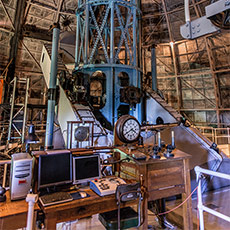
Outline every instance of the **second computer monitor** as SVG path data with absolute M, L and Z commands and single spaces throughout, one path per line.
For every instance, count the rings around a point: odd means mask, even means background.
M 73 157 L 73 183 L 75 184 L 79 184 L 83 183 L 88 182 L 93 179 L 100 178 L 101 176 L 100 157 L 100 155 L 98 154 L 95 154 L 91 155 L 77 156 Z

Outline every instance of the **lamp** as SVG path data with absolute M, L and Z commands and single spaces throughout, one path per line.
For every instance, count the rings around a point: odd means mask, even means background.
M 26 144 L 37 143 L 39 142 L 39 139 L 35 133 L 35 128 L 33 124 L 31 124 L 30 126 L 29 124 L 28 135 L 27 137 L 26 135 L 25 142 Z
M 34 144 L 39 142 L 39 139 L 35 133 L 35 128 L 33 124 L 31 124 L 30 126 L 29 124 L 28 134 L 25 138 L 26 150 L 27 153 L 29 150 L 29 148 L 30 144 Z

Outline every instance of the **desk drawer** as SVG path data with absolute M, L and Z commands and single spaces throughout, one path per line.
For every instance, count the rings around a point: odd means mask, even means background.
M 154 190 L 148 191 L 148 201 L 156 200 L 159 199 L 168 197 L 180 194 L 185 192 L 185 188 L 184 185 L 176 185 L 178 186 L 174 186 L 166 188 L 162 190 Z
M 97 203 L 88 201 L 90 202 L 89 203 L 85 205 L 74 207 L 69 206 L 69 208 L 67 207 L 63 208 L 63 210 L 55 211 L 55 209 L 47 215 L 51 217 L 55 216 L 56 220 L 56 222 L 61 222 L 78 219 L 78 218 L 82 218 L 90 216 L 98 213 L 105 212 L 117 209 L 117 204 L 114 195 L 114 198 L 108 199 L 100 198 Z M 120 206 L 123 207 L 134 204 L 132 203 L 134 202 L 129 202 L 125 203 Z
M 148 173 L 148 183 L 147 181 L 148 187 L 148 191 L 160 189 L 162 189 L 176 185 L 183 185 L 184 183 L 184 176 L 183 178 L 184 173 L 183 164 L 179 164 L 179 162 L 169 162 L 168 164 L 163 166 L 162 164 L 155 164 L 154 167 L 150 166 L 147 171 Z

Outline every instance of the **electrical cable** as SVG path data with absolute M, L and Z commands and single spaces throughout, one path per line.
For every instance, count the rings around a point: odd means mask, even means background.
M 160 215 L 158 216 L 163 215 L 164 215 L 169 213 L 175 210 L 181 206 L 186 202 L 187 202 L 187 201 L 197 189 L 199 187 L 197 186 L 192 192 L 182 203 L 170 210 L 162 213 L 158 213 L 157 215 Z

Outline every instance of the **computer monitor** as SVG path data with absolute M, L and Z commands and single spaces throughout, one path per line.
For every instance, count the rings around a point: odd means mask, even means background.
M 88 182 L 93 179 L 100 178 L 101 176 L 100 157 L 100 155 L 98 154 L 92 154 L 94 155 L 75 156 L 73 158 L 73 183 L 75 184 L 79 184 L 83 183 Z
M 46 188 L 54 186 L 68 184 L 68 183 L 72 183 L 72 155 L 70 151 L 65 151 L 61 152 L 60 150 L 57 154 L 55 151 L 52 153 L 50 153 L 46 155 L 40 155 L 39 157 L 38 172 L 38 190 L 42 188 Z

